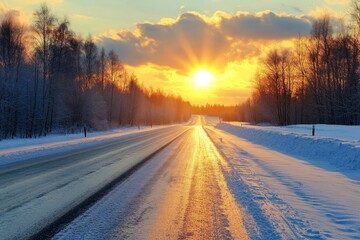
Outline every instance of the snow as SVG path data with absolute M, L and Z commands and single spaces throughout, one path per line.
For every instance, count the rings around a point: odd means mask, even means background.
M 120 140 L 106 142 L 95 146 L 63 153 L 32 159 L 14 164 L 0 166 L 0 239 L 7 239 L 26 238 L 39 231 L 49 223 L 54 221 L 86 199 L 120 176 L 178 136 L 187 130 L 188 126 L 175 126 L 168 128 L 164 128 L 141 134 L 129 134 Z
M 125 222 L 127 213 L 132 210 L 134 203 L 139 200 L 139 196 L 143 193 L 145 187 L 157 173 L 167 160 L 166 156 L 171 154 L 175 149 L 176 144 L 172 144 L 158 155 L 133 174 L 125 181 L 120 184 L 102 199 L 77 218 L 70 224 L 60 232 L 53 237 L 54 240 L 61 239 L 102 239 L 104 238 L 111 239 L 111 232 L 124 222 Z M 148 226 L 142 226 L 143 231 Z
M 135 127 L 121 128 L 107 131 L 87 133 L 87 138 L 85 138 L 83 133 L 71 134 L 51 134 L 45 137 L 26 139 L 8 139 L 0 141 L 0 166 L 3 165 L 20 161 L 26 160 L 30 158 L 45 156 L 51 154 L 63 152 L 96 145 L 102 142 L 117 140 L 117 139 L 126 135 L 132 135 L 137 133 L 144 132 L 166 127 L 170 127 L 174 125 L 168 125 L 166 126 L 155 126 L 151 128 L 142 126 L 141 128 Z
M 183 183 L 187 181 L 175 181 L 172 175 L 165 171 L 168 159 L 174 159 L 173 163 L 187 166 L 186 162 L 179 159 L 192 159 L 191 155 L 202 161 L 221 154 L 224 160 L 217 163 L 220 167 L 228 189 L 244 215 L 242 220 L 250 239 L 360 239 L 360 140 L 360 126 L 316 125 L 316 137 L 311 136 L 312 125 L 296 125 L 281 127 L 232 122 L 220 123 L 218 118 L 197 119 L 195 126 L 202 122 L 207 124 L 204 128 L 216 147 L 213 152 L 184 139 L 184 149 L 178 148 L 180 139 L 162 151 L 126 180 L 57 235 L 54 239 L 97 239 L 103 236 L 116 238 L 122 234 L 130 234 L 130 230 L 123 231 L 118 227 L 132 223 L 129 219 L 137 220 L 139 216 L 145 218 L 144 224 L 134 221 L 134 229 L 141 229 L 148 233 L 149 222 L 153 222 L 160 204 L 165 209 L 163 213 L 170 215 L 166 208 L 174 209 L 170 204 L 161 204 L 166 190 L 185 192 L 183 187 L 180 191 L 174 188 L 174 182 Z M 137 128 L 116 130 L 95 134 L 86 139 L 80 134 L 63 136 L 55 135 L 41 139 L 9 140 L 0 142 L 0 165 L 44 154 L 92 145 L 97 143 L 135 134 L 139 132 Z M 80 189 L 84 189 L 80 181 L 76 187 L 70 180 L 70 184 L 53 198 L 55 204 L 64 192 L 74 194 Z M 144 149 L 133 145 L 125 157 L 141 153 Z M 154 133 L 153 139 L 149 140 L 147 149 L 163 139 Z M 102 176 L 107 176 L 117 169 L 111 166 L 98 173 Z M 170 172 L 175 170 L 181 173 L 190 173 L 190 169 L 184 169 L 169 165 Z M 84 181 L 96 183 L 100 178 L 85 176 Z M 146 189 L 153 191 L 148 198 L 142 198 Z M 161 184 L 156 188 L 151 182 L 158 178 Z M 147 203 L 135 211 L 137 201 Z M 200 156 L 195 150 L 201 150 L 209 155 Z M 120 153 L 120 149 L 112 153 L 115 159 Z M 24 189 L 28 188 L 29 181 L 23 181 Z M 34 216 L 29 214 L 23 221 L 28 221 Z M 108 165 L 94 158 L 93 162 Z M 202 143 L 207 142 L 198 138 L 193 138 Z M 149 127 L 140 131 L 151 131 Z M 194 179 L 189 177 L 177 179 Z M 171 196 L 175 200 L 180 198 Z M 62 200 L 62 204 L 69 204 Z
M 224 159 L 220 156 L 217 150 L 200 125 L 190 127 L 188 132 L 160 152 L 115 188 L 106 196 L 95 204 L 56 235 L 53 239 L 183 239 L 248 239 L 243 225 L 241 212 L 227 186 L 220 167 L 224 163 Z
M 242 220 L 250 239 L 357 239 L 360 234 L 360 210 L 358 206 L 360 199 L 360 170 L 352 170 L 336 167 L 328 161 L 323 161 L 316 157 L 312 158 L 300 157 L 282 148 L 281 152 L 252 142 L 262 140 L 265 145 L 274 140 L 284 144 L 289 140 L 289 136 L 301 138 L 317 146 L 322 141 L 329 141 L 352 142 L 351 131 L 341 136 L 341 126 L 337 126 L 339 133 L 334 130 L 332 136 L 321 136 L 313 138 L 305 135 L 306 128 L 293 126 L 298 132 L 292 131 L 288 126 L 286 131 L 278 127 L 262 126 L 253 126 L 235 123 L 218 123 L 218 119 L 207 118 L 205 122 L 212 124 L 204 128 L 225 160 L 217 163 L 221 167 L 227 186 L 244 215 Z M 100 238 L 104 236 L 115 239 L 122 234 L 130 234 L 132 223 L 135 229 L 142 229 L 143 234 L 141 238 L 145 238 L 150 224 L 144 223 L 153 222 L 158 218 L 155 209 L 161 204 L 164 193 L 159 194 L 160 189 L 169 187 L 174 188 L 158 171 L 163 168 L 167 158 L 175 159 L 184 154 L 184 150 L 180 151 L 173 145 L 164 150 L 145 166 L 133 174 L 129 179 L 83 214 L 55 237 L 55 239 L 79 239 L 85 237 L 91 239 Z M 153 198 L 149 200 L 139 197 L 139 194 L 153 176 L 157 176 L 165 182 L 161 187 L 151 187 Z M 134 214 L 128 204 L 138 201 L 147 203 L 136 211 L 139 215 Z M 208 159 L 218 154 L 205 150 L 210 156 L 198 158 L 203 160 Z M 186 151 L 199 150 L 194 144 L 186 143 L 194 147 L 186 147 Z M 127 222 L 128 210 L 134 221 Z M 265 139 L 276 135 L 276 139 Z M 334 127 L 323 125 L 324 129 Z M 165 204 L 164 208 L 174 208 Z M 113 228 L 121 230 L 114 233 Z M 191 172 L 185 169 L 182 173 Z M 260 135 L 263 131 L 268 135 Z M 167 172 L 167 177 L 173 176 Z M 169 216 L 171 210 L 166 210 Z M 244 129 L 243 133 L 237 131 Z M 324 151 L 327 146 L 323 145 Z M 198 153 L 193 156 L 199 157 Z M 195 204 L 195 200 L 190 203 Z
M 243 123 L 218 123 L 217 119 L 207 118 L 207 122 L 213 126 L 205 127 L 209 135 L 221 153 L 227 160 L 229 167 L 223 170 L 229 186 L 239 205 L 245 209 L 247 216 L 251 216 L 255 221 L 243 221 L 251 239 L 359 239 L 360 233 L 360 171 L 358 165 L 359 158 L 355 131 L 360 127 L 320 125 L 315 127 L 333 133 L 313 138 L 305 133 L 310 126 L 293 126 L 287 127 L 257 126 L 247 125 Z M 354 159 L 353 163 L 349 159 Z
M 312 135 L 312 125 L 293 125 L 284 127 L 268 126 L 261 126 L 251 125 L 247 123 L 232 122 L 226 123 L 218 123 L 218 119 L 208 118 L 207 121 L 210 125 L 227 132 L 231 133 L 254 143 L 262 145 L 283 153 L 289 154 L 296 157 L 305 158 L 309 162 L 316 165 L 321 166 L 325 163 L 329 163 L 338 168 L 344 170 L 356 170 L 360 169 L 360 126 L 321 125 L 315 125 L 316 133 L 314 138 Z
M 315 133 L 316 137 L 325 138 L 329 138 L 347 140 L 351 140 L 360 141 L 360 126 L 333 125 L 319 124 L 311 125 L 313 124 L 304 124 L 284 126 L 279 126 L 263 125 L 257 126 L 246 123 L 236 122 L 229 122 L 229 124 L 237 126 L 242 126 L 248 128 L 259 129 L 263 129 L 267 131 L 283 133 L 292 133 L 304 136 L 308 136 L 312 135 L 312 127 L 315 126 Z

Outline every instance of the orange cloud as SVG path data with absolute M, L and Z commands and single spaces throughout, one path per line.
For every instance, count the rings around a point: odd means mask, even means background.
M 26 26 L 27 25 L 29 25 L 29 20 L 28 16 L 25 15 L 24 12 L 16 9 L 12 9 L 5 6 L 4 4 L 0 3 L 0 20 L 4 19 L 6 17 L 12 17 L 17 21 L 22 24 Z
M 218 12 L 210 17 L 193 12 L 182 13 L 177 19 L 166 18 L 157 23 L 145 23 L 137 24 L 135 32 L 123 30 L 119 31 L 111 36 L 101 36 L 99 40 L 105 47 L 115 49 L 127 64 L 136 66 L 148 63 L 171 67 L 183 73 L 187 73 L 195 66 L 204 66 L 223 71 L 228 61 L 232 61 L 246 58 L 249 56 L 258 54 L 257 42 L 269 41 L 287 39 L 310 33 L 312 17 L 300 16 L 300 17 L 282 14 L 278 14 L 270 11 L 265 11 L 254 15 L 242 12 L 232 15 L 222 12 Z
M 218 12 L 209 17 L 195 12 L 186 12 L 175 18 L 169 18 L 163 19 L 156 23 L 149 22 L 137 24 L 135 31 L 122 30 L 98 37 L 98 42 L 107 48 L 115 50 L 127 65 L 134 70 L 145 85 L 165 89 L 168 93 L 179 94 L 193 103 L 213 103 L 222 102 L 226 104 L 236 104 L 244 101 L 250 94 L 252 87 L 251 81 L 257 67 L 257 58 L 262 55 L 272 46 L 282 44 L 286 45 L 287 41 L 299 35 L 309 35 L 314 18 L 307 16 L 296 16 L 285 14 L 280 14 L 269 11 L 265 11 L 254 14 L 243 12 L 233 14 Z M 208 69 L 217 77 L 209 89 L 196 89 L 192 77 L 195 71 L 201 69 Z

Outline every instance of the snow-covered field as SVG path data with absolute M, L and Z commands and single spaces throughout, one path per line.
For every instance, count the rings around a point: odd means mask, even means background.
M 157 129 L 172 126 L 171 124 L 167 126 L 155 126 L 151 128 L 142 126 L 139 130 L 137 127 L 122 128 L 101 132 L 91 132 L 87 134 L 87 138 L 85 138 L 83 133 L 73 134 L 51 134 L 45 137 L 28 139 L 8 139 L 0 141 L 0 165 L 11 163 L 24 160 L 35 157 L 45 156 L 50 154 L 63 152 L 78 149 L 84 147 L 89 147 L 103 142 L 116 140 L 119 138 L 124 136 Z
M 315 125 L 315 137 L 312 136 L 312 125 L 293 125 L 284 127 L 270 126 L 261 126 L 251 125 L 246 123 L 232 122 L 219 123 L 218 118 L 207 118 L 208 124 L 227 132 L 234 134 L 251 142 L 265 146 L 280 152 L 305 159 L 313 164 L 321 166 L 331 163 L 331 165 L 343 170 L 355 170 L 360 169 L 360 126 L 321 125 Z

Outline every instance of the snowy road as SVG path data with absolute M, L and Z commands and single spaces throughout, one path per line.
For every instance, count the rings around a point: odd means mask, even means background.
M 228 188 L 220 168 L 227 165 L 201 126 L 197 125 L 192 127 L 185 135 L 173 143 L 115 189 L 101 201 L 96 204 L 61 232 L 55 236 L 55 239 L 189 239 L 248 239 L 242 220 L 242 211 L 236 203 Z
M 187 126 L 176 126 L 127 136 L 112 142 L 108 142 L 91 147 L 42 157 L 6 165 L 0 166 L 0 239 L 12 239 L 27 238 L 40 230 L 86 199 L 145 158 L 153 153 L 190 128 Z
M 74 219 L 52 238 L 57 239 L 360 239 L 360 171 L 341 170 L 325 163 L 313 165 L 313 160 L 278 152 L 250 142 L 234 134 L 206 124 L 206 119 L 197 116 L 190 126 L 177 126 L 126 136 L 122 139 L 101 144 L 95 147 L 40 158 L 0 167 L 0 239 L 24 238 L 36 232 L 137 163 L 161 147 L 167 145 L 137 169 L 112 187 L 110 192 Z
M 335 169 L 315 166 L 310 162 L 271 150 L 210 126 L 205 127 L 206 133 L 201 126 L 194 128 L 164 150 L 138 172 L 111 192 L 105 199 L 99 202 L 57 235 L 54 239 L 267 239 L 359 239 L 360 233 L 360 185 L 355 171 L 346 175 Z

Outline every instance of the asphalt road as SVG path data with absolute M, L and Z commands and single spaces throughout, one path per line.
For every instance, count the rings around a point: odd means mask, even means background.
M 32 236 L 62 217 L 70 211 L 121 176 L 165 146 L 191 128 L 191 126 L 174 126 L 123 137 L 115 141 L 103 143 L 90 148 L 85 148 L 68 152 L 31 159 L 17 163 L 0 166 L 0 239 L 25 239 Z
M 223 174 L 223 169 L 228 167 L 227 163 L 221 156 L 201 125 L 201 121 L 198 117 L 192 127 L 183 135 L 160 152 L 147 163 L 100 201 L 83 214 L 77 218 L 54 237 L 54 239 L 249 239 L 244 226 L 242 212 L 229 190 Z
M 78 150 L 20 162 L 0 167 L 0 239 L 50 238 L 57 239 L 233 239 L 357 239 L 359 235 L 359 182 L 339 172 L 320 167 L 304 160 L 252 143 L 235 135 L 207 125 L 203 117 L 195 117 L 189 125 L 183 126 L 179 125 L 125 136 L 117 140 Z

